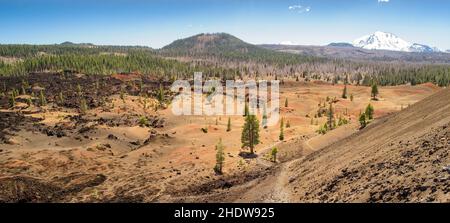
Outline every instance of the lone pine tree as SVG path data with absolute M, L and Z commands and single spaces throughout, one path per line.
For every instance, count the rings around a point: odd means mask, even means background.
M 230 132 L 231 130 L 231 119 L 229 116 L 227 126 L 227 130 L 225 131 Z
M 242 148 L 246 147 L 250 148 L 250 154 L 254 154 L 254 146 L 260 143 L 259 138 L 259 122 L 256 116 L 254 115 L 247 115 L 245 119 L 245 123 L 243 127 L 241 138 Z
M 371 94 L 372 100 L 377 100 L 377 96 L 379 93 L 378 88 L 376 83 L 373 83 L 371 87 Z
M 214 171 L 218 174 L 222 174 L 223 172 L 222 173 L 225 158 L 224 149 L 224 147 L 222 143 L 222 139 L 219 139 L 219 141 L 215 148 L 216 150 L 216 163 L 214 167 Z
M 281 121 L 280 126 L 280 130 L 279 139 L 280 141 L 284 140 L 284 118 L 282 118 Z
M 273 147 L 271 151 L 271 154 L 272 162 L 276 162 L 277 158 L 277 155 L 278 151 L 277 147 Z
M 80 110 L 81 114 L 86 114 L 86 113 L 88 109 L 88 107 L 85 99 L 84 98 L 80 100 Z
M 342 97 L 343 99 L 347 99 L 347 85 L 345 85 L 343 91 Z
M 328 130 L 333 130 L 335 125 L 334 124 L 335 122 L 334 117 L 334 113 L 332 105 L 332 103 L 330 103 L 329 108 L 327 114 L 327 120 Z

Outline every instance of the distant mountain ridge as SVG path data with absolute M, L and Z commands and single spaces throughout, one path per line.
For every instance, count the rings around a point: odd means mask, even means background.
M 93 47 L 96 45 L 92 43 L 76 43 L 68 41 L 64 41 L 66 42 L 63 42 L 59 45 L 68 46 L 80 46 L 89 47 Z
M 186 57 L 207 59 L 215 58 L 231 60 L 237 61 L 248 60 L 271 63 L 299 63 L 314 60 L 322 60 L 325 58 L 315 58 L 312 56 L 306 55 L 292 54 L 284 52 L 276 51 L 248 43 L 232 35 L 225 33 L 202 33 L 186 38 L 177 40 L 159 50 L 162 55 L 176 57 Z
M 354 47 L 352 44 L 343 42 L 339 42 L 335 43 L 331 43 L 327 45 L 329 46 L 334 47 Z
M 429 53 L 415 52 L 392 51 L 386 50 L 370 50 L 353 46 L 350 44 L 332 44 L 325 46 L 305 46 L 299 45 L 293 46 L 273 44 L 260 45 L 265 48 L 281 52 L 293 53 L 297 54 L 334 59 L 346 59 L 360 61 L 398 61 L 420 63 L 424 62 L 441 63 L 450 63 L 450 53 L 438 52 Z

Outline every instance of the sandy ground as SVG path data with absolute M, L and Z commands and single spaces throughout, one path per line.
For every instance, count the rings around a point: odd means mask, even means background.
M 21 111 L 25 118 L 33 119 L 3 130 L 8 133 L 6 139 L 0 146 L 0 178 L 5 192 L 0 197 L 7 201 L 18 201 L 17 197 L 27 197 L 28 201 L 109 202 L 131 201 L 140 202 L 206 201 L 214 198 L 207 196 L 199 199 L 196 195 L 189 200 L 189 194 L 203 185 L 207 193 L 220 187 L 232 187 L 246 192 L 236 197 L 231 196 L 221 201 L 276 201 L 280 202 L 297 201 L 287 191 L 286 185 L 290 180 L 287 170 L 292 168 L 294 158 L 302 157 L 333 143 L 357 131 L 356 117 L 370 102 L 375 108 L 375 115 L 377 119 L 405 108 L 430 95 L 439 89 L 429 84 L 414 86 L 380 87 L 379 101 L 370 101 L 370 88 L 359 86 L 348 86 L 348 93 L 354 95 L 354 100 L 340 98 L 344 86 L 318 83 L 288 82 L 281 86 L 280 106 L 283 118 L 290 123 L 291 127 L 285 129 L 285 141 L 278 141 L 279 125 L 260 130 L 261 144 L 256 147 L 257 159 L 245 159 L 239 156 L 241 149 L 240 136 L 244 120 L 242 116 L 231 116 L 232 127 L 230 132 L 226 132 L 228 117 L 222 116 L 215 117 L 197 116 L 174 116 L 168 108 L 155 110 L 151 108 L 145 110 L 138 96 L 127 96 L 124 103 L 117 94 L 109 97 L 108 109 L 100 108 L 92 109 L 78 121 L 74 118 L 79 112 L 75 109 L 53 109 L 50 104 L 45 110 L 32 111 L 28 108 Z M 337 115 L 348 118 L 351 123 L 323 136 L 317 134 L 316 130 L 326 121 L 326 117 L 311 119 L 318 110 L 318 104 L 325 102 L 327 97 L 337 99 L 335 110 Z M 215 175 L 212 169 L 215 163 L 215 146 L 220 138 L 224 142 L 226 154 L 224 176 Z M 28 187 L 36 191 L 40 190 L 30 185 L 40 185 L 44 188 L 56 188 L 52 191 L 41 190 L 43 194 L 53 194 L 57 190 L 59 195 L 48 198 L 29 196 L 26 191 Z M 152 116 L 157 121 L 164 119 L 164 126 L 141 127 L 136 121 L 142 116 Z M 255 185 L 267 186 L 266 190 L 278 191 L 267 197 L 256 196 L 248 189 Z M 267 154 L 273 146 L 279 147 L 279 165 L 268 161 Z M 250 179 L 260 178 L 262 169 L 265 175 L 277 175 L 275 184 L 264 183 L 264 179 L 271 180 L 263 177 L 256 182 Z M 56 129 L 63 128 L 66 134 L 60 137 L 49 134 L 47 128 Z M 23 191 L 12 190 L 7 185 L 22 184 Z M 284 108 L 284 102 L 287 97 L 290 106 Z M 201 132 L 204 127 L 209 128 L 207 133 Z M 231 186 L 222 182 L 234 182 Z M 12 110 L 2 110 L 3 114 Z M 103 120 L 113 120 L 111 124 Z

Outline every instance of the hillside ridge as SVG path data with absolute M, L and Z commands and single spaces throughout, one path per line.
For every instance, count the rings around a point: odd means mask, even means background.
M 450 197 L 447 193 L 450 188 L 446 183 L 450 176 L 445 169 L 450 162 L 450 158 L 448 153 L 450 136 L 450 89 L 445 89 L 421 101 L 402 111 L 380 119 L 365 129 L 347 138 L 311 154 L 305 158 L 298 161 L 289 168 L 293 176 L 289 185 L 296 201 L 319 202 L 402 202 L 449 201 Z

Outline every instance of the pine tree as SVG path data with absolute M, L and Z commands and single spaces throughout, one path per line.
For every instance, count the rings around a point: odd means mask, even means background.
M 328 130 L 330 130 L 334 129 L 335 124 L 333 107 L 332 108 L 332 103 L 330 103 L 329 108 L 327 114 L 327 118 Z
M 317 133 L 321 134 L 323 135 L 327 133 L 328 129 L 328 124 L 326 123 L 323 124 L 325 125 L 321 125 L 317 131 Z M 318 123 L 317 124 L 318 126 Z
M 340 126 L 348 124 L 348 120 L 344 118 L 340 117 L 339 116 L 338 126 Z
M 354 98 L 353 94 L 350 95 L 350 99 L 353 103 Z
M 161 105 L 163 103 L 165 99 L 164 90 L 162 85 L 161 83 L 159 89 L 158 93 L 157 98 Z
M 14 93 L 11 93 L 10 100 L 10 107 L 13 108 L 15 107 L 16 103 Z
M 291 127 L 289 119 L 288 121 L 287 119 L 286 128 L 290 128 Z
M 28 97 L 27 100 L 27 105 L 30 106 L 32 105 L 32 101 L 31 97 Z
M 45 96 L 42 90 L 40 92 L 40 104 L 41 106 L 45 106 L 47 103 Z
M 16 98 L 15 97 L 17 96 L 15 88 L 13 88 L 11 92 L 12 97 Z
M 366 114 L 362 113 L 359 118 L 360 126 L 361 129 L 366 127 L 367 124 L 366 119 Z
M 122 103 L 126 103 L 125 100 L 125 94 L 123 88 L 121 88 L 120 95 L 120 99 L 124 102 Z
M 254 146 L 260 143 L 259 138 L 259 122 L 256 116 L 254 115 L 247 115 L 245 119 L 245 123 L 243 127 L 241 138 L 242 148 L 246 147 L 250 148 L 250 154 L 254 154 Z
M 371 104 L 367 104 L 369 105 L 367 106 L 365 112 L 367 120 L 372 120 L 373 118 L 374 113 L 374 109 L 372 105 Z
M 378 88 L 376 83 L 372 84 L 371 90 L 371 94 L 372 100 L 377 100 L 377 96 L 379 93 Z
M 227 130 L 225 131 L 230 132 L 231 130 L 231 119 L 229 116 L 227 126 Z
M 347 85 L 345 85 L 343 91 L 342 97 L 343 99 L 347 99 Z
M 222 173 L 225 158 L 224 149 L 224 147 L 222 143 L 222 139 L 221 138 L 215 148 L 216 150 L 216 163 L 214 167 L 214 171 L 218 174 L 222 174 L 223 172 Z
M 280 127 L 280 131 L 279 140 L 282 141 L 284 140 L 284 118 L 281 119 Z
M 82 114 L 86 114 L 86 113 L 88 109 L 88 107 L 85 99 L 84 98 L 80 100 L 80 113 Z
M 277 147 L 273 147 L 271 151 L 271 154 L 272 162 L 276 162 L 277 158 L 277 155 L 278 151 Z
M 288 98 L 286 98 L 285 101 L 285 107 L 288 107 Z

